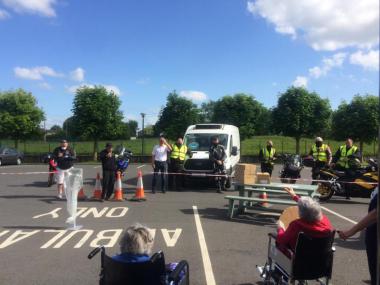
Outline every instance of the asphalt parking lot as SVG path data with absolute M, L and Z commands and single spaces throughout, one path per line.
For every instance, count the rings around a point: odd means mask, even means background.
M 275 222 L 284 207 L 274 206 L 268 209 L 259 208 L 232 220 L 227 219 L 227 205 L 223 194 L 217 194 L 214 189 L 195 183 L 184 191 L 150 194 L 151 168 L 147 165 L 131 165 L 123 184 L 127 199 L 132 197 L 136 185 L 137 166 L 143 171 L 144 184 L 147 198 L 147 202 L 104 202 L 86 201 L 78 203 L 78 224 L 83 225 L 83 229 L 76 232 L 66 230 L 66 202 L 55 200 L 56 186 L 46 187 L 47 174 L 0 175 L 0 284 L 39 284 L 96 284 L 100 265 L 98 257 L 88 261 L 87 255 L 93 247 L 102 244 L 107 246 L 107 252 L 111 255 L 118 252 L 118 238 L 124 228 L 136 222 L 142 223 L 155 230 L 155 239 L 154 250 L 163 250 L 168 262 L 186 259 L 190 264 L 191 284 L 207 285 L 216 284 L 227 285 L 238 284 L 242 285 L 259 284 L 260 279 L 255 266 L 265 262 L 267 246 L 267 233 L 275 231 Z M 346 242 L 336 239 L 336 250 L 332 284 L 365 284 L 369 277 L 364 246 L 364 235 L 358 235 Z M 340 197 L 335 197 L 330 201 L 322 205 L 332 212 L 324 211 L 336 229 L 348 228 L 366 214 L 368 199 L 358 198 L 347 201 Z M 88 196 L 92 196 L 96 174 L 101 169 L 97 165 L 76 165 L 84 169 L 85 192 Z M 23 165 L 21 166 L 4 166 L 0 168 L 0 173 L 31 172 L 46 171 L 46 165 Z M 304 169 L 303 174 L 304 179 L 310 176 L 309 169 Z M 199 237 L 203 232 L 205 243 L 201 243 Z M 276 168 L 274 176 L 279 172 Z

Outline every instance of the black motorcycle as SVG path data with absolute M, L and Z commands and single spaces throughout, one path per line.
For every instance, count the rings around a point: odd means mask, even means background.
M 281 171 L 280 172 L 281 183 L 289 183 L 293 184 L 301 177 L 300 173 L 303 168 L 302 160 L 300 155 L 289 154 L 286 154 L 282 155 L 283 166 Z
M 320 201 L 328 201 L 334 194 L 350 196 L 353 195 L 363 197 L 369 197 L 376 186 L 378 181 L 378 164 L 376 160 L 372 159 L 367 160 L 368 164 L 364 167 L 357 165 L 356 158 L 349 159 L 349 165 L 355 162 L 356 165 L 352 165 L 348 171 L 341 171 L 329 168 L 321 169 L 320 174 L 320 179 L 327 182 L 320 181 L 318 191 L 320 195 Z

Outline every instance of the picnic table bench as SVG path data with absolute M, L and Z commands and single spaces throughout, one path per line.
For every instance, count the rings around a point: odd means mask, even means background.
M 266 202 L 272 204 L 292 205 L 296 205 L 297 203 L 293 201 L 290 197 L 283 189 L 285 187 L 290 187 L 294 189 L 296 194 L 300 196 L 318 197 L 320 195 L 317 193 L 318 185 L 293 184 L 273 183 L 269 184 L 253 184 L 247 185 L 239 184 L 235 184 L 235 190 L 239 191 L 239 196 L 234 196 L 230 195 L 223 197 L 229 201 L 228 217 L 233 218 L 236 211 L 235 207 L 235 203 L 237 200 L 238 204 L 237 213 L 244 213 L 247 207 L 252 205 L 254 203 L 261 203 Z M 252 197 L 253 193 L 262 193 L 264 192 L 274 194 L 287 194 L 282 198 L 271 198 L 265 199 L 254 197 Z

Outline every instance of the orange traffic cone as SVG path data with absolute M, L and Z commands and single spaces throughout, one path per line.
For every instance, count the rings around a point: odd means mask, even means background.
M 100 181 L 100 175 L 98 171 L 96 179 L 95 186 L 93 194 L 92 199 L 96 200 L 100 200 L 102 197 L 102 187 Z
M 264 201 L 259 204 L 263 207 L 268 208 L 269 206 L 268 201 L 267 203 L 268 197 L 266 192 L 262 192 L 261 194 L 260 192 L 259 198 L 264 200 L 266 201 Z
M 138 177 L 137 186 L 136 190 L 135 195 L 131 200 L 132 201 L 146 201 L 144 190 L 143 183 L 142 173 L 140 169 L 138 172 Z
M 84 192 L 83 187 L 83 185 L 78 193 L 77 199 L 80 200 L 86 200 L 87 198 Z
M 122 186 L 120 172 L 117 172 L 117 175 L 115 183 L 115 189 L 114 196 L 112 200 L 113 201 L 124 201 L 122 189 Z

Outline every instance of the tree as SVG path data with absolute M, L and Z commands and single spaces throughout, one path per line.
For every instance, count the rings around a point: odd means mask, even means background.
M 98 140 L 119 135 L 122 129 L 122 122 L 123 116 L 121 111 L 119 110 L 121 103 L 120 99 L 112 92 L 108 92 L 103 86 L 87 87 L 86 86 L 77 89 L 73 104 L 73 125 L 77 134 L 82 138 L 88 139 L 92 139 L 94 143 L 93 152 L 94 160 L 97 160 Z
M 130 120 L 126 122 L 123 122 L 122 131 L 121 136 L 120 137 L 124 139 L 129 139 L 136 136 L 137 126 L 138 128 L 138 122 L 134 120 Z
M 212 118 L 212 122 L 216 123 L 220 123 L 231 124 L 239 127 L 242 139 L 248 138 L 254 135 L 257 130 L 259 119 L 261 115 L 265 112 L 265 107 L 252 96 L 245 94 L 242 93 L 231 96 L 225 96 L 214 103 L 214 108 Z
M 15 147 L 18 148 L 18 142 L 22 139 L 26 139 L 39 134 L 39 126 L 44 118 L 44 113 L 41 108 L 38 107 L 36 98 L 30 93 L 22 89 L 19 89 L 10 91 L 0 92 L 0 135 L 6 137 L 13 139 L 15 142 Z
M 154 126 L 154 130 L 155 134 L 160 134 L 158 133 L 164 132 L 167 137 L 171 139 L 176 139 L 177 136 L 182 136 L 186 130 L 189 125 L 195 124 L 200 122 L 200 117 L 199 110 L 196 105 L 189 100 L 185 98 L 181 97 L 174 91 L 168 94 L 166 106 L 160 111 L 158 120 Z
M 265 108 L 263 108 L 261 113 L 258 118 L 255 133 L 255 135 L 270 135 L 275 133 L 273 127 L 272 110 Z
M 360 142 L 360 150 L 363 154 L 363 143 L 369 143 L 377 138 L 379 125 L 379 100 L 377 96 L 369 95 L 364 96 L 356 95 L 349 104 L 345 102 L 342 102 L 334 113 L 332 123 L 333 135 L 336 139 L 343 140 L 347 138 L 351 138 Z
M 200 111 L 200 121 L 203 123 L 212 123 L 213 115 L 214 114 L 215 102 L 210 100 L 209 102 L 205 102 L 201 104 Z
M 299 87 L 291 87 L 279 97 L 277 106 L 273 109 L 273 124 L 276 131 L 284 135 L 294 137 L 296 140 L 296 153 L 300 154 L 300 137 L 320 135 L 329 128 L 331 113 L 331 108 L 328 99 L 322 99 L 316 92 L 308 92 L 305 88 Z

